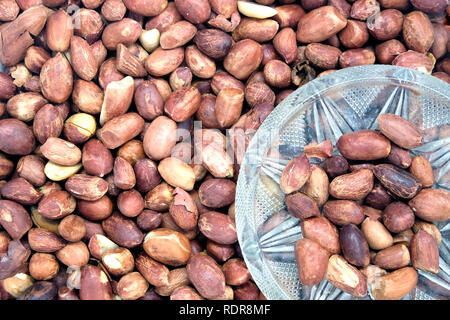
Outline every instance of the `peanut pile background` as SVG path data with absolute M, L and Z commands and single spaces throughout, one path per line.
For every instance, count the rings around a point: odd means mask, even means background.
M 0 299 L 125 299 L 226 299 L 253 300 L 265 298 L 251 278 L 241 254 L 236 234 L 234 203 L 236 184 L 243 152 L 257 129 L 274 108 L 299 86 L 337 69 L 370 64 L 388 64 L 415 69 L 450 83 L 450 9 L 448 0 L 268 0 L 246 1 L 224 0 L 1 0 L 0 5 L 0 62 L 4 68 L 0 75 Z

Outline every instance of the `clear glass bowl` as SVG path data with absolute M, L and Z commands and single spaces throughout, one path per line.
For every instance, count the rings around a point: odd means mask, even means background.
M 436 179 L 435 188 L 450 189 L 450 85 L 434 77 L 406 68 L 381 65 L 373 65 L 340 70 L 315 80 L 299 88 L 280 104 L 275 109 L 263 123 L 250 143 L 241 166 L 236 195 L 236 220 L 239 241 L 244 258 L 255 282 L 268 299 L 357 299 L 336 288 L 325 280 L 315 287 L 302 286 L 299 280 L 293 250 L 295 242 L 302 237 L 299 221 L 285 211 L 284 196 L 279 187 L 279 177 L 288 160 L 303 152 L 303 146 L 315 141 L 319 143 L 327 139 L 335 143 L 342 134 L 363 129 L 377 129 L 376 117 L 383 113 L 394 113 L 408 119 L 424 131 L 424 145 L 411 151 L 415 155 L 423 155 L 431 162 Z M 435 275 L 420 271 L 418 286 L 403 299 L 450 299 L 450 222 L 446 221 L 437 224 L 442 234 L 442 242 L 439 247 L 440 255 L 440 271 Z M 370 293 L 364 299 L 372 299 Z

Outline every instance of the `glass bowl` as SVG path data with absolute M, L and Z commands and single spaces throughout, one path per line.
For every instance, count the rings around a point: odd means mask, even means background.
M 279 177 L 288 160 L 302 153 L 305 145 L 330 139 L 334 144 L 342 134 L 363 129 L 377 129 L 377 115 L 384 113 L 394 113 L 409 120 L 424 131 L 424 145 L 411 151 L 413 155 L 423 155 L 431 162 L 436 180 L 434 188 L 450 190 L 450 85 L 432 76 L 407 68 L 382 65 L 371 65 L 340 70 L 317 79 L 299 88 L 274 109 L 263 123 L 250 143 L 241 166 L 236 195 L 236 220 L 238 236 L 244 259 L 254 280 L 267 299 L 358 299 L 332 286 L 325 280 L 315 287 L 303 286 L 299 281 L 293 250 L 296 241 L 302 237 L 299 221 L 285 210 L 284 196 L 279 187 Z M 440 258 L 440 269 L 437 275 L 419 271 L 418 286 L 403 299 L 450 299 L 450 224 L 448 220 L 437 224 L 442 234 L 442 241 L 439 246 Z M 370 292 L 364 299 L 372 299 Z

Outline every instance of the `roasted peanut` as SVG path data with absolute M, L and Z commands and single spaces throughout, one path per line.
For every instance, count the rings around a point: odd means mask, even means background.
M 376 177 L 387 190 L 398 196 L 402 198 L 410 199 L 414 197 L 420 190 L 422 186 L 418 180 L 408 172 L 389 164 L 381 164 L 373 167 L 373 173 Z
M 412 209 L 417 217 L 430 222 L 440 221 L 444 221 L 450 218 L 450 201 L 449 194 L 447 191 L 439 189 L 422 189 L 414 198 L 409 201 L 409 205 Z
M 345 259 L 338 255 L 334 255 L 329 258 L 326 274 L 326 279 L 332 283 L 333 285 L 342 290 L 355 296 L 364 297 L 367 293 L 367 281 L 364 275 L 357 269 L 346 262 Z
M 360 200 L 364 198 L 369 194 L 373 187 L 374 180 L 374 176 L 371 170 L 367 169 L 360 169 L 360 170 L 350 173 L 339 176 L 333 179 L 330 184 L 329 189 L 330 195 L 338 199 L 349 200 Z
M 340 31 L 346 26 L 347 20 L 335 7 L 329 6 L 325 6 L 313 10 L 300 18 L 297 30 L 297 40 L 300 42 L 307 43 L 320 42 L 326 40 Z
M 305 238 L 309 239 L 318 243 L 329 252 L 333 254 L 336 254 L 340 252 L 339 235 L 337 228 L 325 217 L 313 217 L 302 222 L 301 225 L 302 233 Z
M 145 237 L 143 245 L 145 252 L 154 259 L 162 263 L 172 266 L 178 266 L 185 265 L 189 260 L 191 252 L 191 247 L 188 239 L 182 234 L 176 231 L 164 228 L 159 228 L 148 233 Z
M 295 248 L 295 256 L 299 271 L 299 277 L 302 284 L 310 286 L 315 285 L 321 282 L 325 275 L 328 262 L 329 254 L 327 251 L 315 242 L 304 238 L 297 241 Z

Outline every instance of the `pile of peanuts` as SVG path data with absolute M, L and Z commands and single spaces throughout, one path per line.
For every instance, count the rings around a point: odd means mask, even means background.
M 0 152 L 0 299 L 265 299 L 251 277 L 240 252 L 234 219 L 234 203 L 237 177 L 245 148 L 263 121 L 277 105 L 299 86 L 339 68 L 378 63 L 414 68 L 450 82 L 448 0 L 265 0 L 247 1 L 225 0 L 1 0 L 0 6 Z
M 286 205 L 290 213 L 299 219 L 303 236 L 295 245 L 295 255 L 301 284 L 305 286 L 318 285 L 324 278 L 342 291 L 356 297 L 363 298 L 370 292 L 373 298 L 379 300 L 395 300 L 403 298 L 416 288 L 419 270 L 436 275 L 440 269 L 439 246 L 442 236 L 435 223 L 450 220 L 450 193 L 446 190 L 432 188 L 436 181 L 431 163 L 422 155 L 412 156 L 410 150 L 423 145 L 423 133 L 409 121 L 397 115 L 386 113 L 377 117 L 379 130 L 363 130 L 344 134 L 338 139 L 336 146 L 341 155 L 331 156 L 332 145 L 330 140 L 305 147 L 305 153 L 291 159 L 283 171 L 280 180 L 280 187 L 286 195 Z M 310 164 L 309 157 L 326 158 L 320 166 Z M 448 125 L 439 129 L 439 136 L 448 135 Z

